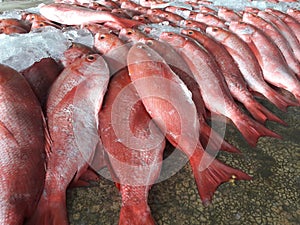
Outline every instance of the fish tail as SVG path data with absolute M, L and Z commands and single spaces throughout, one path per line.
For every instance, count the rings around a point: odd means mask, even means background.
M 49 199 L 47 199 L 42 195 L 37 207 L 36 210 L 33 215 L 26 224 L 27 225 L 69 225 L 67 214 L 65 196 L 58 198 L 55 199 L 55 201 L 49 201 Z
M 226 165 L 216 159 L 213 158 L 208 154 L 195 151 L 190 160 L 190 161 L 198 191 L 203 204 L 208 205 L 211 201 L 214 193 L 220 184 L 230 181 L 239 180 L 248 180 L 253 179 L 249 175 L 239 170 Z
M 271 102 L 277 107 L 281 110 L 285 112 L 287 111 L 287 107 L 290 106 L 299 106 L 299 103 L 293 101 L 284 96 L 281 95 L 277 92 L 270 88 L 266 91 L 265 95 L 267 99 Z
M 264 124 L 266 121 L 267 120 L 273 121 L 283 125 L 287 126 L 287 123 L 282 120 L 275 115 L 258 102 L 254 100 L 247 105 L 246 106 L 247 109 L 255 119 L 256 120 L 261 123 Z
M 263 125 L 258 123 L 247 116 L 243 114 L 243 115 L 232 117 L 236 119 L 233 122 L 249 144 L 255 147 L 259 137 L 266 136 L 277 138 L 281 138 L 281 136 L 274 132 L 268 129 Z
M 121 187 L 120 191 L 122 196 L 122 206 L 120 212 L 119 225 L 126 225 L 124 224 L 137 225 L 144 224 L 155 225 L 154 219 L 152 217 L 150 208 L 147 201 L 148 194 L 150 186 L 140 186 L 122 185 L 121 183 Z
M 141 203 L 134 205 L 130 205 L 122 206 L 120 212 L 119 224 L 126 225 L 124 224 L 137 225 L 144 224 L 151 225 L 155 225 L 155 223 L 150 210 L 149 206 Z
M 221 150 L 234 153 L 241 153 L 239 149 L 232 145 L 227 142 L 207 124 L 205 123 L 201 123 L 201 127 L 200 134 L 201 143 L 208 149 L 215 152 L 219 150 Z

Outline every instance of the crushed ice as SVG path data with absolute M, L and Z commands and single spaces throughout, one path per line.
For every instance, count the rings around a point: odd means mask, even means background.
M 42 58 L 51 57 L 57 60 L 61 59 L 64 51 L 70 47 L 72 42 L 75 42 L 91 46 L 93 45 L 93 39 L 92 34 L 85 30 L 70 29 L 63 31 L 57 29 L 52 27 L 46 27 L 36 32 L 32 32 L 25 34 L 18 34 L 10 35 L 0 34 L 0 63 L 11 67 L 19 71 L 26 69 L 30 66 L 35 62 L 40 61 Z

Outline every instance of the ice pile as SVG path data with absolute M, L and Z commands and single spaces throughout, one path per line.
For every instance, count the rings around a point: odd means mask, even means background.
M 73 29 L 71 30 L 63 31 L 50 27 L 45 27 L 45 28 L 36 32 L 32 32 L 25 34 L 8 35 L 2 34 L 0 36 L 0 63 L 7 65 L 19 71 L 26 69 L 30 66 L 35 62 L 39 61 L 43 58 L 51 57 L 57 60 L 61 59 L 64 51 L 70 47 L 72 42 L 82 43 L 89 46 L 93 46 L 93 37 L 88 31 L 84 30 L 77 30 Z

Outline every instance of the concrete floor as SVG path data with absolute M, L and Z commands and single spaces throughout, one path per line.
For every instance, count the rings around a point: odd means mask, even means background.
M 287 114 L 275 109 L 265 101 L 266 106 L 287 122 L 290 126 L 286 127 L 270 122 L 266 126 L 283 136 L 282 140 L 264 137 L 260 139 L 256 148 L 249 147 L 235 128 L 227 125 L 226 134 L 226 139 L 237 147 L 243 152 L 242 156 L 224 153 L 219 154 L 218 158 L 227 164 L 243 170 L 253 176 L 253 181 L 238 181 L 235 186 L 230 183 L 225 183 L 219 187 L 210 206 L 204 207 L 201 203 L 189 164 L 169 179 L 154 185 L 150 193 L 149 202 L 153 216 L 159 225 L 223 224 L 225 225 L 246 224 L 296 225 L 300 224 L 299 186 L 300 182 L 299 176 L 300 172 L 299 162 L 300 148 L 300 108 L 289 108 Z M 103 178 L 99 183 L 92 187 L 86 188 L 74 188 L 68 192 L 68 203 L 69 217 L 72 225 L 118 224 L 118 219 L 121 199 L 113 183 Z

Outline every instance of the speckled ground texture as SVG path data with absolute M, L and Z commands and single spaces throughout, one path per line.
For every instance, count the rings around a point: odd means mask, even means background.
M 245 224 L 300 225 L 299 189 L 300 185 L 299 173 L 300 169 L 299 164 L 300 142 L 300 108 L 289 108 L 287 113 L 280 112 L 264 101 L 263 104 L 272 110 L 290 125 L 285 127 L 268 121 L 267 127 L 282 135 L 283 139 L 279 140 L 270 138 L 260 138 L 257 147 L 253 148 L 244 142 L 243 138 L 234 127 L 228 125 L 226 129 L 226 139 L 240 149 L 244 154 L 238 155 L 223 153 L 219 153 L 218 158 L 227 164 L 243 170 L 253 176 L 253 181 L 239 181 L 234 184 L 226 182 L 220 186 L 215 194 L 211 205 L 204 207 L 201 203 L 189 163 L 177 173 L 167 180 L 154 185 L 150 192 L 149 201 L 153 216 L 159 225 L 177 225 L 216 224 L 235 225 Z M 117 190 L 112 182 L 103 178 L 98 184 L 88 188 L 75 188 L 68 191 L 68 208 L 71 225 L 83 225 L 118 224 L 118 218 L 121 200 Z

